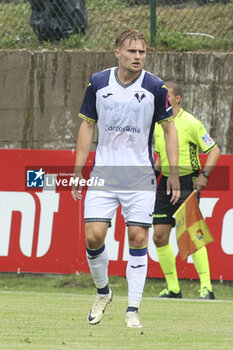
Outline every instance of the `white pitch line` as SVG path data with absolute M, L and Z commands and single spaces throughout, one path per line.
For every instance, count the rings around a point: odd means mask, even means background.
M 36 295 L 43 294 L 49 295 L 53 294 L 57 296 L 59 299 L 65 297 L 71 300 L 84 299 L 92 299 L 95 297 L 95 293 L 91 294 L 80 294 L 72 293 L 56 292 L 48 291 L 50 292 L 30 291 L 0 291 L 0 294 L 21 294 L 26 295 L 24 294 L 32 295 L 32 294 Z M 212 300 L 191 299 L 183 298 L 178 299 L 174 298 L 170 298 L 148 297 L 143 297 L 142 301 L 145 300 L 152 300 L 162 302 L 183 302 L 181 301 L 190 302 L 198 302 L 196 303 L 203 302 L 225 303 L 233 303 L 233 300 L 222 300 L 218 299 Z M 122 296 L 114 294 L 114 299 L 119 299 L 128 300 L 127 296 Z

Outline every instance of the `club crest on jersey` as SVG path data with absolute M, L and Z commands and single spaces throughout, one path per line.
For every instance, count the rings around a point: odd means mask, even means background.
M 143 100 L 142 99 L 146 97 L 146 96 L 143 92 L 140 96 L 139 93 L 136 93 L 134 96 L 136 97 L 139 103 Z

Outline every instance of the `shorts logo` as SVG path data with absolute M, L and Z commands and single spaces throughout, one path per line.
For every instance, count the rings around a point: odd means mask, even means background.
M 206 133 L 206 134 L 202 136 L 202 139 L 207 147 L 209 147 L 213 145 L 214 143 L 213 139 L 212 139 L 208 133 Z
M 166 218 L 167 216 L 167 214 L 154 214 L 154 217 L 157 218 Z
M 27 170 L 27 184 L 26 182 L 27 187 L 40 188 L 44 186 L 44 175 L 45 173 L 42 168 L 39 170 Z

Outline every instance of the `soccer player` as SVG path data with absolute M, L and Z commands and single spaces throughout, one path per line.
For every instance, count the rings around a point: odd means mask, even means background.
M 191 114 L 180 108 L 180 102 L 182 98 L 182 90 L 180 85 L 173 81 L 169 81 L 165 83 L 168 89 L 169 100 L 173 110 L 174 118 L 174 122 L 178 132 L 179 146 L 179 173 L 181 192 L 179 201 L 173 206 L 170 201 L 171 196 L 166 194 L 166 180 L 170 173 L 169 169 L 169 165 L 165 149 L 164 133 L 160 125 L 155 125 L 155 151 L 158 155 L 155 164 L 156 171 L 162 174 L 161 180 L 158 187 L 156 198 L 153 221 L 154 227 L 154 234 L 153 238 L 157 249 L 158 258 L 167 283 L 167 288 L 160 293 L 159 297 L 174 298 L 181 298 L 182 296 L 176 270 L 175 257 L 169 239 L 171 229 L 175 226 L 175 220 L 172 216 L 178 208 L 195 188 L 198 194 L 206 186 L 211 172 L 215 165 L 220 155 L 220 149 L 207 132 L 202 123 Z M 204 246 L 192 255 L 195 267 L 200 279 L 200 292 L 199 299 L 215 299 L 211 283 L 208 256 L 206 247 Z M 199 157 L 199 146 L 204 153 L 208 153 L 204 169 L 200 172 L 201 167 Z
M 162 80 L 143 69 L 146 56 L 146 40 L 141 32 L 134 30 L 125 30 L 116 40 L 115 56 L 118 61 L 118 66 L 93 74 L 88 85 L 80 111 L 79 116 L 83 119 L 78 134 L 75 165 L 75 176 L 81 177 L 81 171 L 86 161 L 94 135 L 95 123 L 98 128 L 98 141 L 95 157 L 95 163 L 91 176 L 103 177 L 105 185 L 102 189 L 88 189 L 86 194 L 84 211 L 87 259 L 97 292 L 95 301 L 88 315 L 88 323 L 92 325 L 97 324 L 101 321 L 106 307 L 112 299 L 113 295 L 108 283 L 108 257 L 105 245 L 105 237 L 112 218 L 118 206 L 122 205 L 122 213 L 128 229 L 129 249 L 129 255 L 126 273 L 128 285 L 128 304 L 125 321 L 127 327 L 142 327 L 138 314 L 147 272 L 147 244 L 148 228 L 152 226 L 153 212 L 156 183 L 152 147 L 152 142 L 154 127 L 156 121 L 161 124 L 165 134 L 168 159 L 170 164 L 174 166 L 166 185 L 168 191 L 171 195 L 171 202 L 176 203 L 179 197 L 179 181 L 177 168 L 178 162 L 178 145 L 177 132 L 174 126 L 172 109 L 168 101 L 167 90 Z M 72 195 L 75 200 L 81 198 L 80 185 L 72 188 Z

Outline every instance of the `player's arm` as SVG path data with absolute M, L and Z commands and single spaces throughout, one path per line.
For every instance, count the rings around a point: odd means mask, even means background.
M 180 187 L 178 167 L 179 148 L 178 147 L 178 134 L 173 120 L 170 120 L 172 121 L 160 123 L 164 131 L 165 142 L 166 144 L 166 149 L 167 157 L 169 162 L 170 170 L 170 176 L 168 177 L 167 184 L 167 194 L 170 194 L 172 191 L 171 203 L 174 204 L 177 202 L 180 196 Z
M 77 177 L 82 178 L 82 169 L 87 159 L 90 149 L 94 135 L 95 125 L 95 123 L 87 121 L 88 120 L 83 120 L 80 127 L 78 134 L 76 151 L 76 155 L 74 172 L 74 176 Z M 73 185 L 71 193 L 74 200 L 81 199 L 81 195 L 78 187 L 74 185 Z
M 221 152 L 218 146 L 216 145 L 208 154 L 205 164 L 205 165 L 202 171 L 199 175 L 195 183 L 194 184 L 194 188 L 199 192 L 207 185 L 208 179 L 211 172 L 214 168 L 216 164 L 221 153 Z

